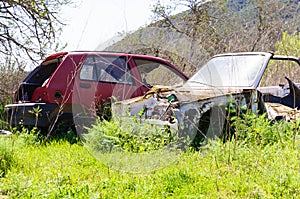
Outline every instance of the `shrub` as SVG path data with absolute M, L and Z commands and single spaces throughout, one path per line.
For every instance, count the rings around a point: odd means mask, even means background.
M 240 116 L 240 117 L 236 116 L 231 118 L 232 122 L 232 126 L 235 130 L 236 139 L 248 145 L 257 145 L 261 146 L 272 145 L 278 143 L 282 143 L 293 138 L 295 138 L 299 130 L 300 120 L 295 122 L 281 121 L 270 121 L 266 116 L 266 114 L 258 115 L 252 113 L 248 113 Z
M 88 129 L 88 134 L 84 134 L 84 139 L 88 147 L 93 150 L 105 152 L 120 151 L 139 153 L 142 152 L 147 152 L 160 149 L 165 146 L 169 146 L 177 142 L 179 138 L 177 137 L 176 133 L 171 131 L 169 127 L 158 125 L 154 125 L 146 122 L 142 122 L 135 117 L 123 120 L 113 120 L 109 121 L 105 120 L 98 120 L 95 125 Z

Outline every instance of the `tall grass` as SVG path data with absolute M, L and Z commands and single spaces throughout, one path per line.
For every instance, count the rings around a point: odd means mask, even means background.
M 0 130 L 5 128 L 6 126 L 4 116 L 4 105 L 0 104 Z
M 5 143 L 4 148 L 10 160 L 10 166 L 5 166 L 5 174 L 0 179 L 0 197 L 19 198 L 136 198 L 254 198 L 296 198 L 300 196 L 300 172 L 299 155 L 300 143 L 298 123 L 279 122 L 271 123 L 262 116 L 248 114 L 241 121 L 236 117 L 235 124 L 236 136 L 224 143 L 220 139 L 213 140 L 198 151 L 188 151 L 182 154 L 175 162 L 160 169 L 138 174 L 111 169 L 91 155 L 80 142 L 72 144 L 66 140 L 53 140 L 45 143 L 38 141 L 28 134 L 24 134 L 10 138 L 0 138 L 0 143 Z
M 157 150 L 169 145 L 174 144 L 178 141 L 176 138 L 176 133 L 168 128 L 164 126 L 155 125 L 145 122 L 141 122 L 138 118 L 135 117 L 126 119 L 121 120 L 121 121 L 117 119 L 108 121 L 106 120 L 98 120 L 94 126 L 88 129 L 88 134 L 84 135 L 85 144 L 93 150 L 105 152 L 120 151 L 124 151 L 128 152 L 139 153 L 153 151 Z
M 0 141 L 0 178 L 5 176 L 5 175 L 10 169 L 15 162 L 14 163 L 13 150 L 13 144 L 12 142 L 8 142 L 7 137 L 6 139 L 4 138 L 5 139 L 0 139 L 1 143 Z

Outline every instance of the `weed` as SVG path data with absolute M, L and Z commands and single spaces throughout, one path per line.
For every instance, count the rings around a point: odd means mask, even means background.
M 299 158 L 300 140 L 298 136 L 298 131 L 299 124 L 280 121 L 272 123 L 262 116 L 247 114 L 233 120 L 236 136 L 224 143 L 221 139 L 210 140 L 205 149 L 198 151 L 188 151 L 183 154 L 172 164 L 167 167 L 145 174 L 135 174 L 121 172 L 105 167 L 86 151 L 82 145 L 76 143 L 72 144 L 65 140 L 50 140 L 45 144 L 30 144 L 31 134 L 15 134 L 13 139 L 2 138 L 0 142 L 1 148 L 0 154 L 11 165 L 5 164 L 5 174 L 0 179 L 0 194 L 12 198 L 102 198 L 113 198 L 117 197 L 132 198 L 163 198 L 168 197 L 189 198 L 296 198 L 300 197 L 299 185 Z M 103 120 L 101 129 L 113 134 L 115 130 L 122 130 L 116 123 Z M 96 142 L 98 138 L 103 138 L 99 135 L 100 123 L 90 131 L 95 133 L 95 139 L 90 141 Z M 7 140 L 5 145 L 3 140 Z
M 84 135 L 84 139 L 86 142 L 87 146 L 93 150 L 105 152 L 120 151 L 132 152 L 136 153 L 147 152 L 157 150 L 170 145 L 178 141 L 177 135 L 165 126 L 159 126 L 144 122 L 144 123 L 135 117 L 125 120 L 113 120 L 109 121 L 105 120 L 98 120 L 94 126 L 88 129 L 88 134 Z
M 267 119 L 266 114 L 258 115 L 251 113 L 247 113 L 249 114 L 244 114 L 239 117 L 232 117 L 231 119 L 233 127 L 235 130 L 236 138 L 245 144 L 250 145 L 257 145 L 262 146 L 270 145 L 278 143 L 283 143 L 292 138 L 295 139 L 296 134 L 298 134 L 300 121 L 294 122 L 296 123 L 284 121 L 277 121 L 273 122 Z
M 7 139 L 11 139 L 10 138 L 4 137 L 0 137 L 0 178 L 5 176 L 5 175 L 7 172 L 12 166 L 14 164 L 13 151 L 12 143 L 9 143 Z
M 34 108 L 34 106 L 32 110 L 29 110 L 29 113 L 33 114 L 35 117 L 35 127 L 37 127 L 37 125 L 38 119 L 41 113 L 42 109 L 38 106 L 39 107 Z

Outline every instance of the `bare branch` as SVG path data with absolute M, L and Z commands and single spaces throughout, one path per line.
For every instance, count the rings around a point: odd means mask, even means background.
M 61 32 L 60 28 L 63 24 L 59 17 L 60 10 L 62 6 L 69 5 L 71 0 L 39 0 L 35 1 L 23 0 L 4 0 L 0 2 L 0 40 L 1 44 L 0 49 L 1 54 L 6 55 L 10 55 L 12 59 L 18 55 L 24 55 L 34 62 L 39 60 L 46 55 L 48 50 L 56 47 L 57 37 Z M 24 59 L 24 56 L 21 58 Z

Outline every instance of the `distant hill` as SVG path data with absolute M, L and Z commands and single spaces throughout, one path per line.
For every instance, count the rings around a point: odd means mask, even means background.
M 265 1 L 261 4 L 256 0 L 227 0 L 224 5 L 219 3 L 222 1 L 210 1 L 202 5 L 209 16 L 208 23 L 203 29 L 200 29 L 194 37 L 188 34 L 193 30 L 195 24 L 194 21 L 196 15 L 190 10 L 185 11 L 169 18 L 169 21 L 163 19 L 155 22 L 134 32 L 114 40 L 117 42 L 110 42 L 105 49 L 111 51 L 117 51 L 146 54 L 157 56 L 167 59 L 188 74 L 193 74 L 210 57 L 215 54 L 227 52 L 248 51 L 275 51 L 274 44 L 281 39 L 282 32 L 286 31 L 291 33 L 299 31 L 300 23 L 299 15 L 300 13 L 300 0 L 273 0 Z M 97 50 L 103 50 L 103 45 L 97 48 Z M 177 28 L 176 29 L 170 25 L 170 21 Z

